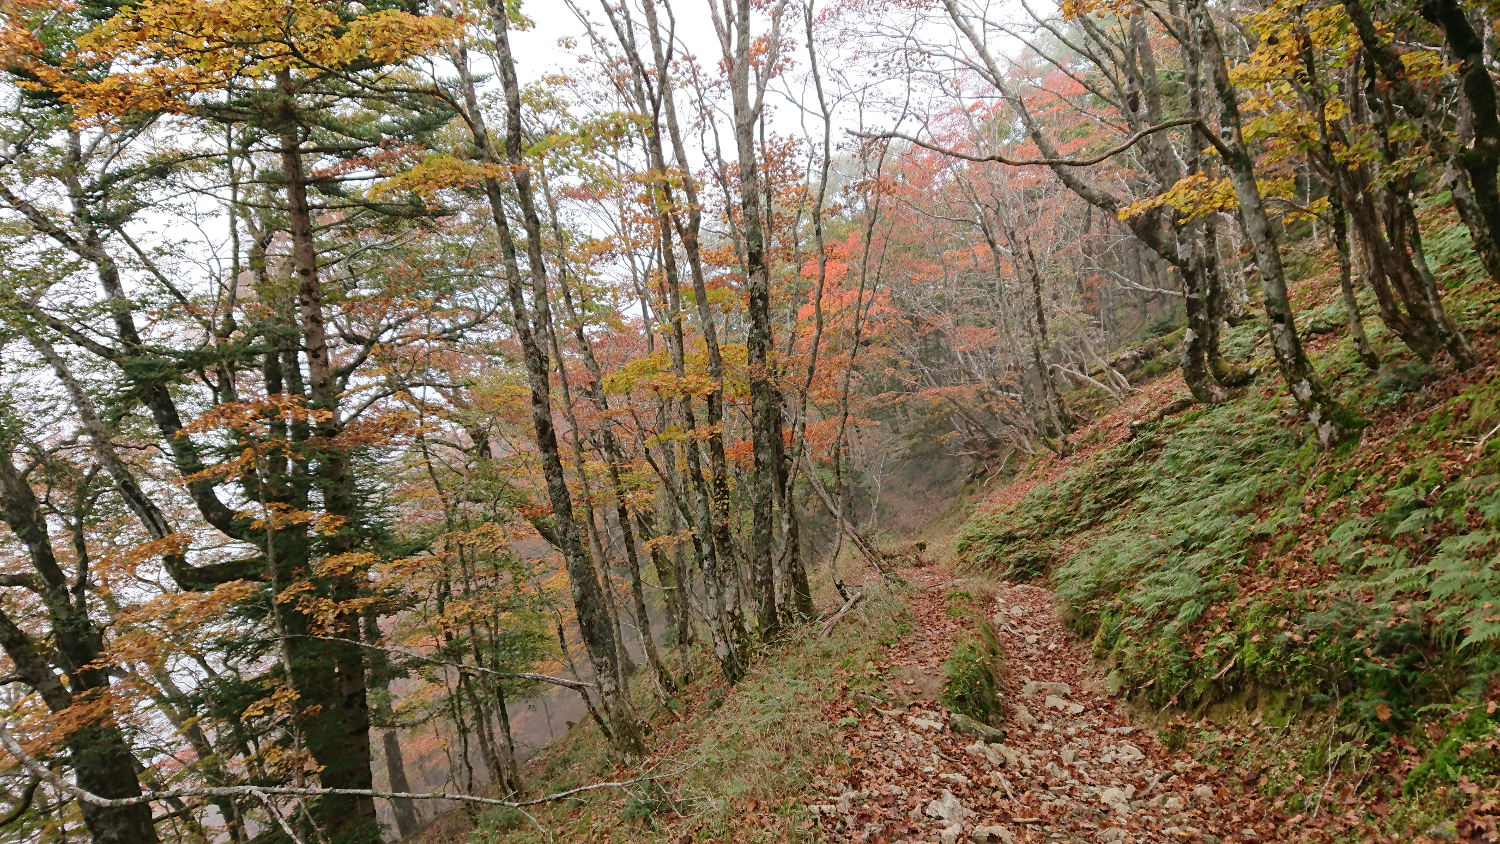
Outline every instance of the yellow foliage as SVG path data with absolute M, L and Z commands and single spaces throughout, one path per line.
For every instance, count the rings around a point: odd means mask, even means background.
M 1078 17 L 1091 14 L 1104 14 L 1125 17 L 1137 13 L 1140 9 L 1140 0 L 1063 0 L 1062 9 L 1065 19 L 1071 20 Z
M 274 712 L 286 714 L 294 711 L 295 703 L 299 696 L 294 689 L 286 685 L 278 685 L 270 696 L 253 702 L 242 712 L 241 718 L 246 720 L 258 717 L 270 712 Z
M 480 162 L 464 161 L 447 154 L 434 154 L 409 169 L 374 185 L 368 192 L 370 197 L 377 200 L 408 192 L 421 197 L 430 204 L 439 192 L 471 187 L 480 183 L 487 178 L 505 178 L 502 168 Z
M 217 585 L 213 590 L 205 592 L 185 592 L 162 595 L 142 605 L 122 608 L 116 612 L 114 620 L 114 635 L 103 663 L 119 666 L 135 663 L 163 665 L 169 655 L 180 651 L 186 642 L 198 642 L 205 628 L 225 620 L 232 608 L 254 597 L 258 587 L 250 581 L 238 580 Z
M 175 532 L 164 537 L 135 545 L 126 551 L 124 560 L 132 569 L 150 560 L 165 556 L 185 553 L 190 543 L 189 536 L 180 532 Z
M 345 6 L 323 0 L 148 0 L 123 7 L 114 17 L 78 38 L 76 49 L 59 68 L 41 60 L 38 49 L 19 55 L 20 64 L 38 80 L 25 85 L 51 91 L 74 107 L 81 121 L 142 111 L 188 113 L 207 103 L 205 95 L 225 89 L 231 83 L 268 79 L 288 70 L 302 77 L 316 77 L 353 68 L 394 64 L 432 51 L 459 37 L 462 21 L 387 9 L 344 21 L 337 11 Z M 109 66 L 111 72 L 100 77 L 87 70 Z
M 1458 64 L 1446 62 L 1437 51 L 1429 49 L 1414 49 L 1401 55 L 1401 60 L 1409 76 L 1416 80 L 1436 80 L 1458 71 Z
M 1121 220 L 1164 207 L 1171 207 L 1188 221 L 1213 212 L 1226 212 L 1238 208 L 1238 200 L 1232 184 L 1228 178 L 1213 180 L 1201 173 L 1184 177 L 1163 194 L 1133 203 L 1120 211 L 1118 216 Z M 1272 197 L 1293 202 L 1296 194 L 1296 183 L 1287 177 L 1256 180 L 1262 197 Z M 1311 219 L 1327 211 L 1329 204 L 1327 197 L 1318 197 L 1306 206 L 1295 205 L 1283 215 L 1286 222 Z
M 363 568 L 370 568 L 378 563 L 379 559 L 375 554 L 367 552 L 351 552 L 327 556 L 313 564 L 313 572 L 320 577 L 337 577 L 347 575 Z
M 1286 222 L 1311 221 L 1330 210 L 1331 202 L 1327 196 L 1314 198 L 1308 206 L 1296 208 L 1283 215 Z
M 222 429 L 239 430 L 254 430 L 258 424 L 267 419 L 278 419 L 282 421 L 298 421 L 315 424 L 329 420 L 333 416 L 330 410 L 309 407 L 303 397 L 286 394 L 276 394 L 253 400 L 220 403 L 184 425 L 178 435 L 183 436 Z
M 1165 192 L 1157 196 L 1135 202 L 1120 211 L 1117 217 L 1122 220 L 1164 207 L 1170 207 L 1189 220 L 1218 211 L 1229 211 L 1238 207 L 1238 202 L 1231 183 L 1227 178 L 1212 180 L 1205 174 L 1197 173 L 1182 178 Z
M 664 534 L 650 538 L 643 543 L 647 550 L 652 551 L 659 549 L 667 551 L 680 545 L 690 543 L 695 533 L 693 529 L 689 528 L 675 534 Z

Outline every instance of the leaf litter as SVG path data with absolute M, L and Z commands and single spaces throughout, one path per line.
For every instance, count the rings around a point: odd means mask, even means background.
M 1334 841 L 1391 842 L 1423 839 L 1383 833 L 1375 822 L 1392 811 L 1381 795 L 1362 797 L 1349 787 L 1328 792 L 1327 783 L 1304 783 L 1303 789 L 1323 787 L 1317 812 L 1289 815 L 1284 805 L 1255 790 L 1262 771 L 1249 762 L 1211 766 L 1194 757 L 1190 747 L 1171 750 L 1155 732 L 1132 723 L 1127 702 L 1110 694 L 1105 675 L 1060 623 L 1052 591 L 1030 584 L 1004 584 L 980 600 L 1002 643 L 1006 662 L 1000 688 L 1008 715 L 1000 741 L 976 739 L 961 716 L 955 725 L 940 700 L 944 665 L 963 622 L 945 613 L 946 590 L 957 582 L 939 566 L 903 570 L 911 585 L 912 634 L 885 648 L 882 662 L 866 667 L 887 678 L 879 695 L 847 695 L 827 709 L 826 716 L 844 726 L 840 736 L 848 763 L 829 766 L 814 779 L 805 800 L 818 830 L 826 840 L 888 844 L 895 842 L 979 843 L 1062 842 L 1204 842 Z M 1437 838 L 1475 842 L 1497 842 L 1495 796 L 1481 794 L 1459 822 Z

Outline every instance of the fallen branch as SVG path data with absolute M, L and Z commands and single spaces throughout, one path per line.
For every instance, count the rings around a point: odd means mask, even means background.
M 839 621 L 851 611 L 867 595 L 868 587 L 856 593 L 850 597 L 837 613 L 825 622 L 819 634 L 821 638 L 826 638 Z
M 1233 668 L 1237 660 L 1237 655 L 1235 655 L 1210 679 L 1216 681 L 1222 678 L 1227 672 Z
M 1007 795 L 1013 803 L 1019 804 L 1020 802 L 1007 779 L 1003 775 L 996 772 L 994 776 L 998 779 Z
M 804 452 L 810 470 L 805 474 L 810 484 L 828 511 L 835 519 L 840 527 L 881 576 L 887 579 L 893 579 L 891 574 L 882 566 L 882 556 L 844 517 L 841 509 L 837 507 L 816 474 L 816 467 L 810 452 Z
M 1190 396 L 1183 396 L 1162 407 L 1151 419 L 1151 423 L 1159 423 L 1169 416 L 1173 416 L 1190 408 L 1196 403 L 1196 399 Z
M 1176 399 L 1163 407 L 1148 420 L 1130 420 L 1127 425 L 1132 438 L 1137 431 L 1145 426 L 1158 424 L 1168 417 L 1182 412 L 1190 408 L 1197 403 L 1196 399 L 1190 396 L 1184 396 Z
M 1479 439 L 1473 450 L 1470 460 L 1480 456 L 1487 441 L 1498 432 L 1500 432 L 1500 425 L 1491 429 Z

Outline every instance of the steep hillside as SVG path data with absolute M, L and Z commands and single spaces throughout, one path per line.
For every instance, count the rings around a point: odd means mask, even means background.
M 1408 807 L 1413 817 L 1453 818 L 1467 811 L 1493 811 L 1500 769 L 1500 465 L 1500 356 L 1495 348 L 1496 291 L 1482 283 L 1456 226 L 1433 225 L 1430 247 L 1457 315 L 1471 333 L 1478 363 L 1466 372 L 1400 358 L 1382 378 L 1367 372 L 1353 351 L 1327 255 L 1302 255 L 1305 279 L 1296 290 L 1300 324 L 1313 336 L 1309 348 L 1321 372 L 1369 423 L 1360 440 L 1328 452 L 1313 439 L 1277 380 L 1263 376 L 1241 399 L 1215 406 L 1173 404 L 1185 392 L 1174 374 L 1147 384 L 1133 400 L 1092 422 L 1069 458 L 1036 461 L 992 496 L 966 523 L 959 544 L 965 566 L 1019 580 L 1045 579 L 1054 586 L 1067 625 L 1112 669 L 1111 682 L 1151 716 L 1213 716 L 1202 724 L 1254 722 L 1231 750 L 1205 744 L 1204 753 L 1262 754 L 1268 766 L 1252 780 L 1294 809 L 1310 812 L 1332 782 Z M 1262 371 L 1273 366 L 1253 322 L 1232 330 L 1229 345 Z M 1197 728 L 1163 720 L 1180 742 L 1202 739 Z M 1397 355 L 1398 342 L 1369 325 L 1384 354 Z

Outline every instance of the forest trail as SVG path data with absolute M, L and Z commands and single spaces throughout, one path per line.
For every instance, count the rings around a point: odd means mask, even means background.
M 1186 751 L 1168 750 L 1151 730 L 1132 723 L 1123 701 L 1108 695 L 1105 680 L 1080 643 L 1069 636 L 1058 619 L 1052 592 L 1038 586 L 1003 584 L 992 594 L 976 595 L 992 620 L 1006 656 L 1001 688 L 1009 713 L 1004 740 L 987 744 L 950 729 L 940 702 L 944 669 L 961 622 L 945 612 L 949 589 L 975 590 L 971 581 L 957 581 L 949 571 L 935 567 L 903 571 L 911 583 L 912 633 L 885 650 L 885 663 L 874 667 L 888 676 L 879 701 L 866 694 L 841 701 L 830 716 L 859 720 L 843 732 L 850 764 L 816 778 L 807 800 L 828 840 L 883 842 L 1108 842 L 1200 842 L 1280 841 L 1263 803 L 1228 770 L 1208 768 Z

